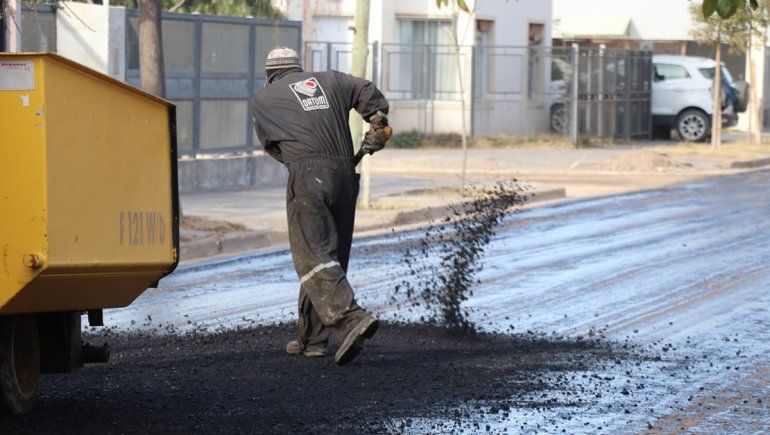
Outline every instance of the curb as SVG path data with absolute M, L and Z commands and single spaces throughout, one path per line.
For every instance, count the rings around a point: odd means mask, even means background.
M 266 247 L 271 245 L 271 231 L 249 231 L 229 234 L 222 237 L 215 236 L 181 243 L 180 248 L 180 257 L 183 261 L 197 258 L 208 257 L 224 254 L 240 252 L 262 248 Z
M 402 211 L 390 222 L 380 225 L 373 226 L 360 229 L 363 231 L 367 231 L 395 226 L 405 225 L 428 221 L 447 216 L 459 203 L 435 207 L 428 207 L 419 209 Z M 533 192 L 528 195 L 527 204 L 548 201 L 566 197 L 566 188 L 557 188 Z
M 766 158 L 752 160 L 734 161 L 731 162 L 728 167 L 731 169 L 738 169 L 757 168 L 765 166 L 770 165 L 770 157 Z
M 214 236 L 182 243 L 180 249 L 180 257 L 182 261 L 186 261 L 255 250 L 289 242 L 287 232 L 282 232 L 262 230 L 234 233 L 221 237 Z M 446 216 L 458 203 L 448 205 L 419 208 L 400 212 L 392 219 L 378 224 L 355 229 L 357 234 L 426 222 Z M 566 197 L 566 188 L 556 188 L 530 193 L 527 204 L 549 201 Z

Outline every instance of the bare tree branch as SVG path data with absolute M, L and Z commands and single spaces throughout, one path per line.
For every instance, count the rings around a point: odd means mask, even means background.
M 181 7 L 185 4 L 186 0 L 179 0 L 178 3 L 177 3 L 168 10 L 168 12 L 175 12 Z

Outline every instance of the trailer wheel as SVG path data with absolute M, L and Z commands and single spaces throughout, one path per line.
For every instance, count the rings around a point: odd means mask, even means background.
M 0 317 L 0 411 L 4 414 L 17 415 L 26 413 L 32 408 L 39 378 L 40 356 L 40 347 L 36 319 L 33 314 Z

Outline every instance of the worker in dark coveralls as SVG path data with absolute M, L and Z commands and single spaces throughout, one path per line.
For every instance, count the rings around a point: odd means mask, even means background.
M 341 344 L 334 360 L 342 366 L 357 356 L 365 340 L 373 336 L 378 326 L 378 320 L 358 305 L 346 276 L 351 247 L 359 182 L 355 167 L 353 143 L 348 123 L 350 110 L 354 109 L 373 125 L 387 125 L 388 103 L 380 91 L 369 81 L 335 71 L 304 73 L 295 50 L 283 47 L 270 52 L 266 61 L 267 85 L 254 95 L 251 105 L 252 116 L 256 132 L 267 153 L 285 165 L 289 172 L 286 196 L 289 237 L 294 265 L 300 281 L 298 339 L 287 344 L 286 352 L 311 357 L 325 357 L 330 334 Z M 382 149 L 389 137 L 389 128 L 368 130 L 363 145 L 370 154 Z

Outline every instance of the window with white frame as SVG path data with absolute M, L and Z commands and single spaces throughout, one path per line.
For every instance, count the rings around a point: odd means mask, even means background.
M 405 99 L 455 100 L 460 97 L 457 70 L 457 65 L 454 51 L 452 34 L 453 28 L 451 20 L 403 19 L 398 19 L 398 28 L 399 40 L 398 55 L 391 59 L 398 62 L 397 70 L 397 79 L 395 86 L 399 95 Z

